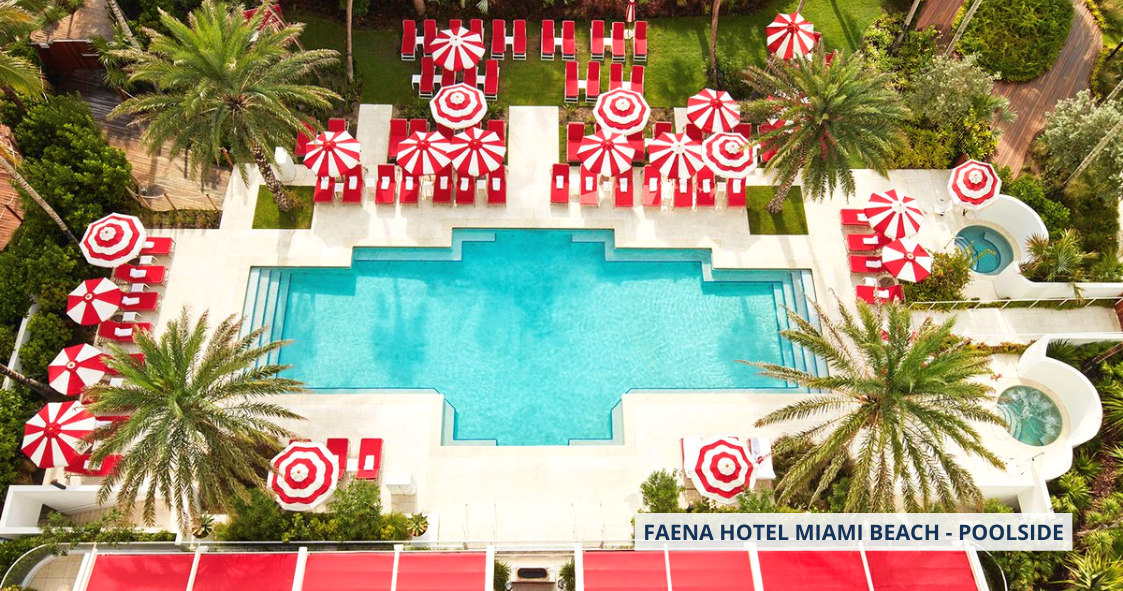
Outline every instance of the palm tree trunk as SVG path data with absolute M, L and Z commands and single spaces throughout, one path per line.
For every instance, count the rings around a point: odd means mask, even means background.
M 413 4 L 416 12 L 419 17 L 426 15 L 426 7 L 425 0 L 413 0 Z
M 48 402 L 59 401 L 64 399 L 64 397 L 45 384 L 22 374 L 12 369 L 6 365 L 0 363 L 0 375 L 7 377 L 28 388 Z
M 766 204 L 767 211 L 772 214 L 778 214 L 782 212 L 783 206 L 787 196 L 793 186 L 795 179 L 794 175 L 786 179 L 777 187 L 775 197 Z
M 16 107 L 20 114 L 27 113 L 27 109 L 26 105 L 14 90 L 10 87 L 5 85 L 2 89 L 5 95 Z
M 346 70 L 348 82 L 354 82 L 353 59 L 352 37 L 353 21 L 353 0 L 347 0 L 346 17 L 347 22 L 346 27 Z
M 273 194 L 279 211 L 287 213 L 292 211 L 293 206 L 293 202 L 291 197 L 276 177 L 273 172 L 272 168 L 260 146 L 254 146 L 253 151 L 256 164 L 264 182 Z
M 799 4 L 798 4 L 796 12 L 798 13 L 802 13 L 804 7 L 805 1 L 806 0 L 800 0 Z
M 711 73 L 711 83 L 716 89 L 718 82 L 718 66 L 716 60 L 716 38 L 718 27 L 719 15 L 721 0 L 713 0 L 711 14 L 711 27 L 709 45 L 709 53 Z
M 0 144 L 0 164 L 15 183 L 39 205 L 43 210 L 56 224 L 65 235 L 76 245 L 79 241 L 66 225 L 60 216 L 24 178 L 18 171 L 11 160 L 12 156 L 8 147 Z
M 907 32 L 910 30 L 912 22 L 918 10 L 920 4 L 923 0 L 913 0 L 913 1 L 901 31 L 895 40 L 890 51 L 895 52 L 898 48 Z
M 1064 187 L 1066 187 L 1076 178 L 1081 175 L 1106 147 L 1119 133 L 1123 128 L 1123 121 L 1120 121 L 1095 145 L 1091 152 L 1087 155 L 1076 169 L 1065 182 Z
M 946 57 L 952 52 L 959 41 L 962 35 L 965 31 L 979 6 L 981 4 L 981 0 L 974 0 L 964 16 L 963 20 L 957 29 L 951 41 L 945 50 L 943 55 Z

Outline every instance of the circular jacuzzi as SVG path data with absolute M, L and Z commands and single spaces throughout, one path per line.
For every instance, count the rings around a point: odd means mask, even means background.
M 999 273 L 1009 265 L 1014 259 L 1013 250 L 1008 240 L 993 228 L 979 225 L 965 227 L 959 232 L 955 239 L 956 246 L 971 253 L 974 260 L 971 269 L 979 273 L 993 275 Z
M 1011 387 L 1002 392 L 998 401 L 998 412 L 1007 422 L 1007 431 L 1020 442 L 1033 446 L 1045 446 L 1055 441 L 1060 435 L 1062 424 L 1062 416 L 1055 402 L 1046 394 L 1040 390 L 1030 386 L 1020 385 Z

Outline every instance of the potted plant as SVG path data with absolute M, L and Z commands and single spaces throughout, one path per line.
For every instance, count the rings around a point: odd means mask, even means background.
M 428 519 L 423 513 L 416 513 L 409 516 L 408 527 L 407 532 L 411 538 L 415 538 L 424 534 L 427 530 L 429 526 Z
M 199 539 L 204 539 L 210 536 L 213 531 L 215 521 L 214 516 L 207 514 L 200 514 L 193 519 L 191 533 L 194 538 Z

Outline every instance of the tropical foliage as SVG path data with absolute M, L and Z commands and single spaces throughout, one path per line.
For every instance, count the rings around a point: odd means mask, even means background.
M 1064 182 L 1104 137 L 1123 121 L 1123 104 L 1118 101 L 1098 102 L 1090 92 L 1085 90 L 1073 98 L 1059 101 L 1047 118 L 1046 125 L 1040 139 L 1044 152 L 1038 160 L 1044 165 L 1046 173 Z M 1117 201 L 1123 192 L 1123 139 L 1117 138 L 1107 145 L 1092 162 L 1084 176 L 1093 181 L 1091 197 L 1106 200 Z
M 970 271 L 975 260 L 971 252 L 965 249 L 956 248 L 950 252 L 937 252 L 933 254 L 933 262 L 930 276 L 921 282 L 904 284 L 903 289 L 906 301 L 913 302 L 957 301 L 964 299 L 964 290 L 971 278 Z
M 22 108 L 23 102 L 16 94 L 33 95 L 41 94 L 44 89 L 44 81 L 38 67 L 26 58 L 13 54 L 10 49 L 0 50 L 0 89 L 16 104 Z M 20 41 L 24 36 L 37 28 L 39 20 L 17 0 L 2 0 L 0 4 L 0 47 L 9 48 Z
M 1077 282 L 1091 279 L 1089 269 L 1097 258 L 1097 253 L 1083 251 L 1079 234 L 1072 228 L 1061 231 L 1054 240 L 1046 236 L 1036 235 L 1027 240 L 1028 259 L 1021 263 L 1021 272 L 1027 278 L 1034 281 L 1049 282 Z
M 1068 0 L 983 0 L 959 42 L 957 50 L 964 55 L 977 54 L 979 66 L 1007 81 L 1028 81 L 1044 73 L 1052 66 L 1067 38 L 1073 17 L 1073 4 Z M 955 22 L 957 28 L 965 10 L 966 4 Z
M 679 500 L 684 488 L 680 483 L 678 474 L 661 469 L 650 474 L 646 480 L 641 485 L 640 489 L 642 501 L 642 511 L 650 513 L 670 513 L 681 512 Z

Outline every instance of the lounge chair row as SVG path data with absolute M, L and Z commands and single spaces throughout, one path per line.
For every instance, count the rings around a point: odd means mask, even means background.
M 381 468 L 383 452 L 383 440 L 379 438 L 361 438 L 359 445 L 358 456 L 354 469 L 356 479 L 375 480 L 379 477 Z M 341 480 L 345 472 L 352 471 L 349 461 L 350 440 L 346 438 L 328 438 L 325 442 L 325 446 L 337 458 L 338 464 L 341 468 L 337 477 Z
M 399 118 L 390 119 L 388 153 L 391 160 L 396 159 L 399 144 L 412 134 L 429 130 L 429 120 L 417 118 L 408 120 Z M 495 133 L 505 142 L 505 122 L 500 119 L 490 119 L 485 125 L 485 129 Z M 456 131 L 437 124 L 437 128 L 447 139 L 455 135 Z
M 646 207 L 661 207 L 664 191 L 670 197 L 674 208 L 709 207 L 716 206 L 719 184 L 710 170 L 704 169 L 692 179 L 663 179 L 657 168 L 649 165 L 643 168 L 640 188 L 641 204 Z M 635 169 L 630 169 L 611 180 L 610 188 L 604 191 L 613 195 L 613 202 L 616 207 L 633 207 L 635 203 Z M 553 164 L 551 186 L 551 203 L 568 204 L 574 192 L 571 181 L 572 171 L 568 163 Z M 580 166 L 576 191 L 580 205 L 599 206 L 602 187 L 598 176 Z M 728 207 L 746 207 L 744 179 L 726 179 L 725 192 Z M 664 188 L 669 182 L 670 188 Z
M 438 78 L 435 63 L 432 57 L 424 57 L 421 61 L 421 73 L 412 77 L 412 86 L 418 89 L 419 98 L 432 98 L 438 87 L 461 83 L 477 87 L 481 85 L 486 99 L 492 101 L 496 100 L 498 95 L 500 70 L 498 61 L 494 59 L 486 60 L 482 79 L 477 68 L 472 68 L 464 71 L 458 83 L 457 72 L 452 70 L 443 70 Z
M 626 60 L 625 40 L 627 36 L 625 23 L 617 21 L 611 23 L 611 36 L 605 36 L 605 21 L 593 20 L 590 26 L 590 49 L 591 59 L 599 61 L 604 59 L 606 46 L 609 48 L 613 61 L 622 62 Z M 635 22 L 632 38 L 633 50 L 633 62 L 646 62 L 647 56 L 647 35 L 648 23 L 644 21 Z
M 525 19 L 517 19 L 512 22 L 512 35 L 508 36 L 507 22 L 502 19 L 496 19 L 491 22 L 490 45 L 490 55 L 492 59 L 503 60 L 509 48 L 514 60 L 525 60 L 527 52 L 527 24 Z M 544 20 L 541 24 L 541 38 L 540 57 L 545 60 L 553 60 L 556 53 L 560 52 L 564 60 L 572 61 L 576 59 L 575 21 L 562 21 L 559 36 L 553 20 Z M 593 20 L 590 26 L 590 52 L 592 60 L 604 60 L 606 45 L 614 61 L 623 62 L 626 58 L 626 25 L 622 22 L 612 22 L 610 35 L 605 35 L 605 20 Z M 432 42 L 436 39 L 439 29 L 436 19 L 425 19 L 419 33 L 415 20 L 403 20 L 402 26 L 401 59 L 407 61 L 417 60 L 417 49 L 421 47 L 423 57 L 433 55 Z M 633 60 L 637 62 L 645 62 L 647 57 L 647 21 L 640 21 L 635 23 L 632 36 Z M 483 21 L 479 19 L 470 19 L 468 30 L 477 33 L 487 45 Z M 451 19 L 447 27 L 454 28 L 463 26 L 463 20 Z
M 640 132 L 628 136 L 629 143 L 635 151 L 633 164 L 642 163 L 645 157 L 645 149 L 648 140 L 654 139 L 665 133 L 673 133 L 673 126 L 670 122 L 656 121 L 652 126 L 652 133 L 649 137 Z M 585 124 L 580 122 L 569 122 L 566 127 L 566 161 L 572 163 L 579 162 L 578 150 L 582 141 L 586 134 Z M 748 138 L 752 136 L 752 125 L 748 123 L 741 123 L 736 126 L 734 130 Z M 698 136 L 697 141 L 701 141 L 702 133 L 700 129 L 688 123 L 684 133 L 690 138 L 695 132 Z
M 878 305 L 889 302 L 900 302 L 904 300 L 902 285 L 893 285 L 884 287 L 877 285 L 875 278 L 866 278 L 865 283 L 855 286 L 856 297 L 861 300 L 874 305 Z
M 135 339 L 136 330 L 152 331 L 152 324 L 145 322 L 120 322 L 111 320 L 99 324 L 97 333 L 98 337 L 104 339 L 122 343 L 133 343 Z
M 595 60 L 588 63 L 585 78 L 580 77 L 577 62 L 567 62 L 565 72 L 564 98 L 566 103 L 574 104 L 578 102 L 579 93 L 584 92 L 587 103 L 595 103 L 601 92 L 601 64 Z M 642 94 L 644 90 L 644 65 L 632 65 L 630 81 L 623 80 L 624 64 L 617 62 L 610 63 L 608 91 L 623 87 L 636 91 Z
M 430 197 L 435 204 L 446 204 L 471 205 L 475 203 L 477 194 L 482 190 L 486 195 L 487 203 L 493 205 L 505 204 L 507 191 L 506 167 L 502 167 L 482 177 L 454 176 L 452 169 L 447 167 L 428 179 L 404 174 L 395 164 L 380 164 L 377 168 L 377 175 L 367 175 L 364 183 L 362 172 L 345 177 L 342 183 L 342 197 L 340 202 L 344 204 L 361 204 L 364 191 L 370 191 L 376 205 L 391 205 L 396 201 L 404 205 L 416 205 L 423 193 Z M 315 203 L 334 203 L 337 183 L 334 178 L 322 177 L 317 181 L 313 199 Z
M 303 124 L 304 129 L 297 133 L 294 155 L 298 157 L 302 157 L 306 154 L 308 150 L 307 146 L 317 134 L 314 127 L 305 121 Z M 332 118 L 328 120 L 328 131 L 335 132 L 339 132 L 348 131 L 348 124 L 346 120 L 341 118 Z
M 403 31 L 401 47 L 401 58 L 405 61 L 416 61 L 416 51 L 418 47 L 422 48 L 423 56 L 433 56 L 432 44 L 439 32 L 439 27 L 436 19 L 425 19 L 423 23 L 423 29 L 419 34 L 416 21 L 402 20 Z M 469 30 L 477 34 L 483 39 L 484 35 L 484 24 L 482 19 L 471 19 L 468 26 Z M 449 19 L 448 28 L 453 29 L 463 27 L 463 21 L 459 19 Z

